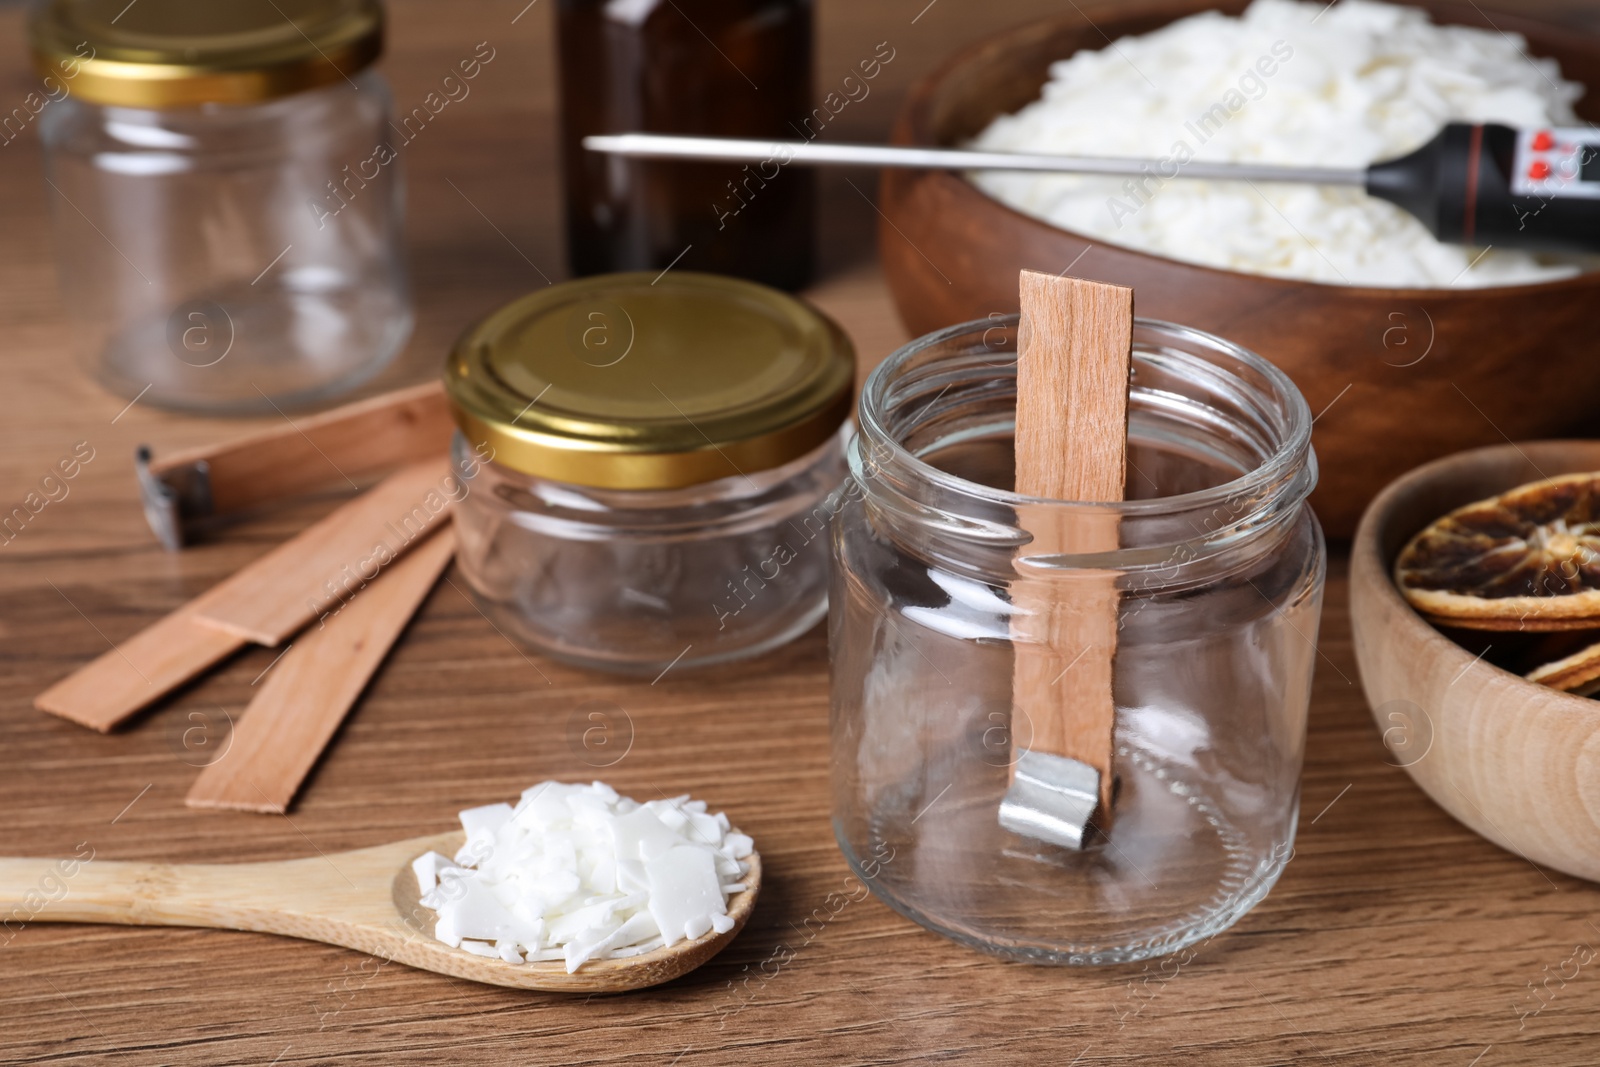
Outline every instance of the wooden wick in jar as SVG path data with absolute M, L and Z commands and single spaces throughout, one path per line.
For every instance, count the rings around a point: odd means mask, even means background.
M 1013 784 L 1002 807 L 1001 824 L 1019 832 L 1072 847 L 1082 847 L 1091 823 L 1104 834 L 1112 823 L 1114 721 L 1113 670 L 1118 628 L 1118 573 L 1101 569 L 1045 575 L 1022 565 L 1013 588 L 1014 619 L 1013 738 L 1019 749 Z M 1015 441 L 1017 494 L 1052 501 L 1087 503 L 1119 502 L 1124 498 L 1134 291 L 1120 286 L 1026 271 L 1022 272 Z M 1112 512 L 1044 505 L 1018 506 L 1019 525 L 1032 536 L 1022 553 L 1028 556 L 1112 552 L 1119 547 L 1118 516 Z

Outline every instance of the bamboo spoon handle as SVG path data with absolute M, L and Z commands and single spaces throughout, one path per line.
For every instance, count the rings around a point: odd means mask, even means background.
M 342 887 L 334 870 L 292 869 L 294 864 L 189 865 L 93 860 L 72 866 L 73 861 L 11 858 L 0 859 L 0 915 L 10 914 L 19 922 L 81 922 L 132 925 L 193 926 L 284 932 L 279 921 L 294 904 L 282 891 L 285 874 L 294 874 L 299 892 L 312 890 L 337 895 Z
M 114 923 L 133 926 L 223 926 L 259 912 L 262 904 L 276 904 L 270 897 L 257 895 L 265 879 L 258 864 L 243 864 L 233 868 L 109 861 L 101 859 L 54 861 L 47 859 L 0 859 L 0 915 L 11 914 L 18 923 Z M 253 919 L 244 928 L 262 929 Z
M 86 847 L 69 859 L 0 858 L 0 932 L 0 940 L 32 922 L 71 922 L 215 928 L 264 932 L 371 949 L 384 929 L 404 930 L 391 896 L 395 874 L 420 853 L 442 845 L 453 850 L 457 835 L 443 835 L 353 851 L 286 861 L 238 864 L 175 864 L 100 860 Z

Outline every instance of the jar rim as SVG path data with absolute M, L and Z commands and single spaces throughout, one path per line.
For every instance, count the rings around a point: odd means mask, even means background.
M 915 338 L 889 355 L 868 375 L 861 392 L 858 414 L 860 433 L 880 459 L 887 454 L 944 491 L 990 505 L 1084 511 L 1133 517 L 1145 517 L 1200 509 L 1282 485 L 1292 489 L 1297 471 L 1313 458 L 1311 444 L 1312 417 L 1306 400 L 1287 374 L 1254 351 L 1205 331 L 1164 320 L 1136 317 L 1134 321 L 1136 357 L 1141 333 L 1159 335 L 1177 342 L 1205 348 L 1239 361 L 1266 380 L 1277 400 L 1285 431 L 1270 456 L 1248 471 L 1215 486 L 1169 496 L 1114 502 L 1061 501 L 1003 490 L 951 474 L 918 457 L 893 436 L 880 417 L 889 387 L 906 364 L 928 349 L 964 336 L 1019 325 L 1021 315 L 1014 313 L 961 323 Z M 1309 496 L 1311 484 L 1305 484 L 1302 493 Z
M 30 13 L 28 30 L 34 67 L 41 77 L 54 78 L 71 85 L 71 95 L 93 104 L 160 110 L 215 104 L 253 104 L 345 81 L 375 63 L 383 49 L 385 15 L 381 0 L 285 0 L 280 4 L 220 4 L 212 0 L 157 0 L 137 7 L 114 0 L 41 0 Z

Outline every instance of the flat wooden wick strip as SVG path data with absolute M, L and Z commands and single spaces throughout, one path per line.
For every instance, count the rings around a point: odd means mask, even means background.
M 1020 282 L 1022 312 L 1018 362 L 1015 491 L 1056 502 L 1115 502 L 1124 499 L 1134 291 L 1118 286 L 1024 270 Z M 1012 729 L 1029 750 L 1073 758 L 1095 768 L 1100 774 L 1100 807 L 1094 822 L 1104 831 L 1110 827 L 1115 714 L 1113 671 L 1118 625 L 1117 574 L 1093 571 L 1076 577 L 1019 578 L 1012 595 L 1017 607 L 1013 701 L 1028 717 L 1027 729 Z M 1120 546 L 1115 515 L 1067 515 L 1062 508 L 1019 507 L 1019 522 L 1032 536 L 1027 555 L 1109 552 Z
M 447 527 L 434 534 L 358 594 L 326 622 L 300 636 L 273 669 L 235 727 L 227 754 L 203 770 L 186 797 L 187 806 L 267 813 L 285 813 L 304 780 L 455 553 L 455 532 Z
M 219 584 L 192 603 L 194 615 L 199 621 L 273 647 L 325 612 L 337 609 L 340 603 L 447 517 L 453 500 L 449 486 L 457 485 L 447 459 L 437 459 L 407 466 Z
M 441 382 L 435 381 L 365 399 L 225 443 L 171 453 L 152 460 L 149 468 L 156 476 L 204 462 L 213 512 L 225 514 L 311 490 L 346 484 L 347 478 L 358 478 L 405 463 L 416 462 L 446 453 L 454 426 Z
M 130 637 L 34 698 L 36 707 L 104 733 L 212 667 L 251 641 L 274 646 L 320 615 L 333 611 L 366 582 L 363 565 L 389 563 L 447 517 L 451 501 L 444 486 L 451 473 L 448 461 L 440 459 L 406 467 L 156 623 Z
M 235 653 L 247 643 L 243 637 L 197 622 L 187 605 L 119 643 L 105 653 L 35 697 L 35 707 L 104 733 Z

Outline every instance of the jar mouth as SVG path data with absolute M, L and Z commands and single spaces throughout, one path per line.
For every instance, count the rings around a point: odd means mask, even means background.
M 1132 515 L 1199 509 L 1257 491 L 1282 480 L 1284 474 L 1304 464 L 1311 449 L 1311 413 L 1303 395 L 1284 372 L 1253 351 L 1200 330 L 1160 320 L 1141 318 L 1135 320 L 1135 361 L 1139 359 L 1141 346 L 1159 337 L 1200 349 L 1212 349 L 1240 362 L 1271 385 L 1282 414 L 1283 435 L 1268 459 L 1230 481 L 1202 489 L 1150 499 L 1106 503 L 1070 502 L 1030 496 L 968 480 L 937 467 L 904 447 L 885 425 L 882 416 L 893 385 L 915 358 L 928 350 L 974 334 L 986 337 L 997 331 L 1015 330 L 1021 315 L 1011 314 L 958 324 L 913 340 L 891 354 L 869 374 L 862 391 L 859 415 L 862 436 L 868 440 L 876 458 L 884 459 L 883 448 L 933 483 L 978 501 L 1009 506 L 1072 508 Z M 998 356 L 1009 350 L 1010 358 L 997 360 L 996 369 L 1005 369 L 1007 378 L 1015 375 L 1014 339 L 1008 349 L 1003 343 L 993 349 Z
M 1055 570 L 1089 568 L 1150 569 L 1231 552 L 1291 523 L 1317 481 L 1309 405 L 1286 374 L 1249 349 L 1199 330 L 1158 320 L 1135 319 L 1130 394 L 1129 499 L 1117 502 L 1074 502 L 1035 497 L 1008 489 L 1013 452 L 1019 314 L 959 324 L 914 340 L 893 353 L 867 376 L 862 392 L 850 465 L 865 494 L 895 526 L 920 529 L 940 552 L 969 569 L 1016 572 L 1018 566 Z M 1019 556 L 1016 551 L 1032 540 L 1018 516 L 1056 515 L 1064 522 L 1116 518 L 1122 547 L 1096 554 Z M 987 456 L 986 464 L 951 457 Z M 969 476 L 980 467 L 986 481 Z

